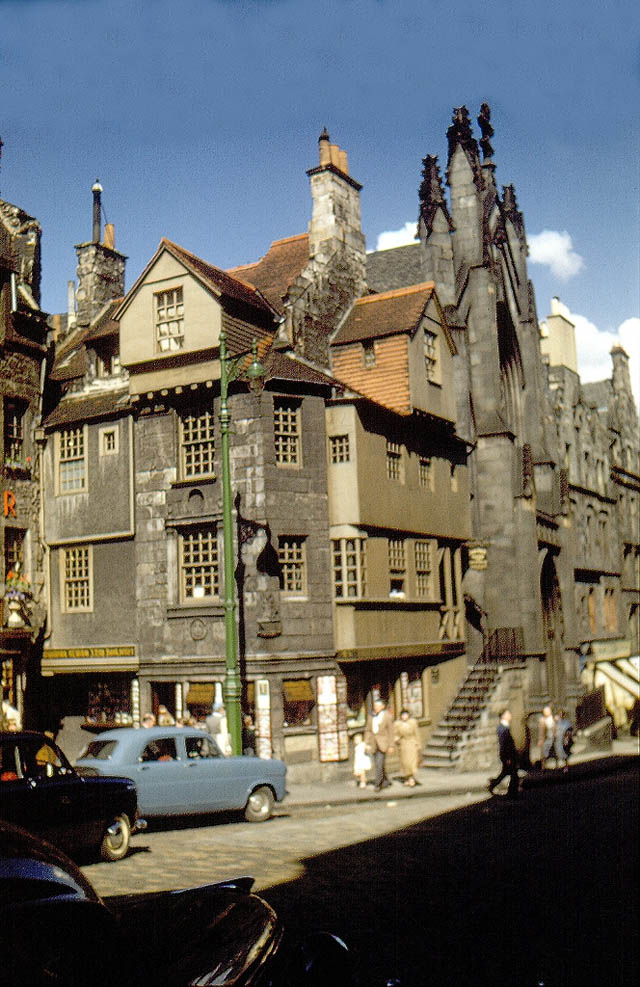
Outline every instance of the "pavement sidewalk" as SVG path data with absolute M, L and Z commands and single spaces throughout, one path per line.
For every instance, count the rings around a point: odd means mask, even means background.
M 324 806 L 344 805 L 412 798 L 442 797 L 486 793 L 490 771 L 460 772 L 441 769 L 419 769 L 417 776 L 419 784 L 415 787 L 409 787 L 396 779 L 389 788 L 377 793 L 371 784 L 365 789 L 359 789 L 352 778 L 330 782 L 302 783 L 287 784 L 288 794 L 281 807 L 283 811 Z M 552 770 L 530 772 L 523 780 L 524 789 L 550 784 L 569 781 L 615 771 L 625 764 L 629 756 L 639 756 L 639 738 L 625 738 L 613 742 L 611 749 L 599 750 L 581 749 L 579 740 L 575 747 L 567 773 Z M 503 784 L 506 792 L 507 780 Z

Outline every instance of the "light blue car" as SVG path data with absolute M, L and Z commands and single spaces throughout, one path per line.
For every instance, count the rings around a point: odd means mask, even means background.
M 213 737 L 196 728 L 180 727 L 155 727 L 148 729 L 125 728 L 105 731 L 94 738 L 76 761 L 76 769 L 80 775 L 102 775 L 124 777 L 135 781 L 140 815 L 146 817 L 194 814 L 231 810 L 244 810 L 245 818 L 251 822 L 264 821 L 271 816 L 274 804 L 285 797 L 286 765 L 282 760 L 245 756 L 225 757 L 220 752 Z

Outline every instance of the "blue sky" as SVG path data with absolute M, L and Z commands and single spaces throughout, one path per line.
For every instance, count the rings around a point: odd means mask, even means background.
M 50 312 L 66 308 L 66 280 L 75 276 L 75 243 L 91 238 L 91 183 L 100 177 L 106 216 L 116 226 L 116 247 L 128 255 L 127 285 L 135 280 L 164 234 L 223 268 L 258 259 L 274 239 L 307 230 L 311 205 L 305 170 L 317 163 L 317 137 L 326 124 L 333 140 L 348 151 L 351 174 L 362 183 L 362 217 L 369 250 L 383 232 L 400 231 L 415 221 L 422 157 L 435 152 L 446 166 L 446 133 L 453 105 L 467 104 L 474 119 L 484 99 L 492 106 L 498 184 L 515 184 L 532 250 L 530 269 L 541 319 L 547 314 L 551 295 L 559 295 L 579 321 L 579 341 L 595 376 L 608 376 L 607 350 L 618 332 L 628 349 L 640 335 L 639 308 L 638 113 L 640 102 L 637 3 L 625 0 L 540 0 L 535 4 L 489 0 L 458 5 L 437 0 L 153 0 L 0 0 L 0 135 L 4 141 L 0 195 L 39 218 L 43 229 L 43 307 Z

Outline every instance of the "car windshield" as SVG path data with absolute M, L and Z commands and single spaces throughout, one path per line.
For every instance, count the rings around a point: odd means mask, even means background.
M 103 759 L 109 759 L 117 746 L 117 741 L 114 740 L 104 741 L 97 740 L 90 743 L 82 753 L 80 759 L 84 758 Z

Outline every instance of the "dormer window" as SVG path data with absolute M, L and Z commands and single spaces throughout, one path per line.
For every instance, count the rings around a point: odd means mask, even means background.
M 183 287 L 178 287 L 154 294 L 156 347 L 159 352 L 166 353 L 181 350 L 184 346 L 183 295 Z

